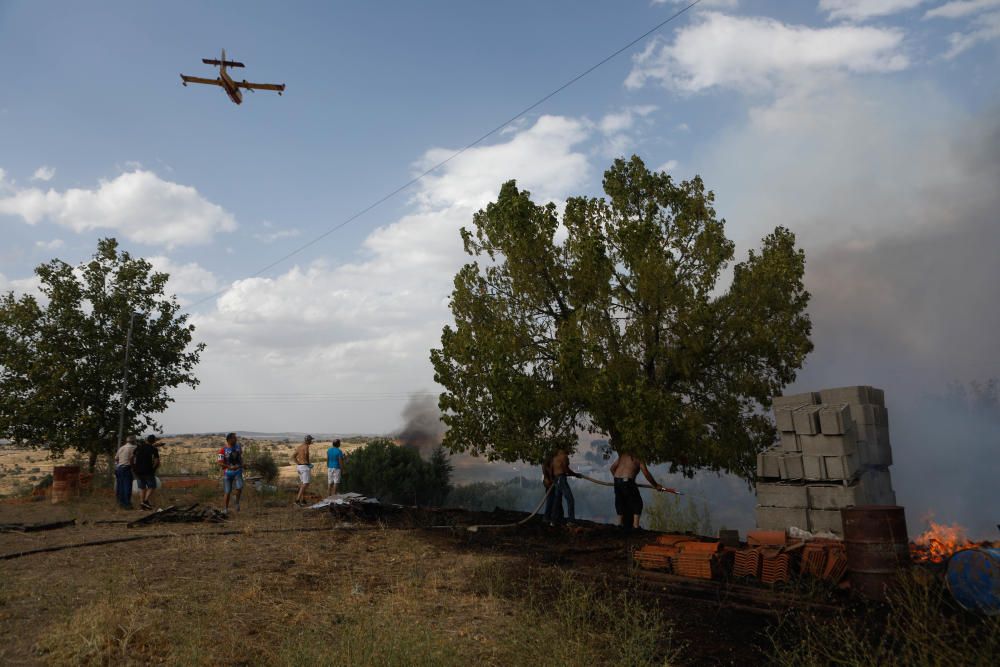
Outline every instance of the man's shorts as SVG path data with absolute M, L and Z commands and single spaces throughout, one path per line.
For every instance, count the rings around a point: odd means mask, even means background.
M 296 469 L 297 469 L 298 476 L 301 484 L 306 484 L 310 483 L 311 479 L 311 470 L 310 466 L 306 465 L 297 465 Z
M 338 468 L 328 468 L 328 484 L 331 485 L 335 484 L 339 484 L 341 480 L 342 469 Z
M 240 490 L 244 487 L 244 483 L 242 471 L 234 475 L 224 474 L 223 480 L 224 484 L 224 492 L 228 494 L 232 492 L 233 488 Z
M 616 513 L 623 516 L 628 515 L 637 515 L 641 514 L 643 507 L 643 501 L 638 487 L 634 479 L 629 479 L 615 478 L 614 483 Z
M 156 478 L 154 474 L 138 474 L 136 477 L 136 483 L 139 489 L 156 489 L 157 487 Z

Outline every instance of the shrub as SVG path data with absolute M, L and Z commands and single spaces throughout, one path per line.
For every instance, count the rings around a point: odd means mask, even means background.
M 451 464 L 447 456 L 440 448 L 434 452 L 430 461 L 424 461 L 416 449 L 397 445 L 386 439 L 378 439 L 355 451 L 347 458 L 344 467 L 344 489 L 378 498 L 383 501 L 419 505 L 441 505 L 450 490 Z
M 270 448 L 266 448 L 258 443 L 252 441 L 244 447 L 244 460 L 246 469 L 251 472 L 260 475 L 265 482 L 269 484 L 273 482 L 277 477 L 279 473 L 279 469 Z

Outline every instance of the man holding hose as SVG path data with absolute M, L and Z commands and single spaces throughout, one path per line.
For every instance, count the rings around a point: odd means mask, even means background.
M 626 452 L 620 452 L 618 458 L 610 467 L 614 480 L 615 506 L 620 528 L 626 531 L 639 528 L 641 514 L 643 507 L 643 502 L 636 481 L 637 474 L 641 471 L 652 487 L 658 491 L 676 493 L 674 489 L 661 486 L 655 480 L 646 466 L 645 462 Z

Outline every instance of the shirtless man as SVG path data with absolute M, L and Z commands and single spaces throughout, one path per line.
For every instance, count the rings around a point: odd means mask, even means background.
M 654 489 L 663 492 L 674 492 L 674 490 L 660 485 L 656 482 L 646 466 L 645 462 L 625 452 L 621 452 L 617 460 L 611 465 L 610 469 L 614 477 L 615 505 L 619 523 L 623 530 L 629 531 L 633 528 L 638 529 L 643 503 L 636 481 L 637 476 L 640 470 Z
M 303 442 L 294 450 L 293 459 L 296 465 L 296 470 L 300 482 L 298 492 L 294 503 L 296 506 L 305 504 L 305 493 L 311 481 L 311 471 L 313 466 L 310 460 L 310 446 L 313 441 L 312 435 L 306 435 Z
M 562 498 L 566 498 L 566 516 L 570 522 L 575 521 L 575 501 L 568 482 L 568 476 L 579 477 L 579 474 L 570 469 L 568 452 L 560 448 L 553 454 L 551 459 L 543 467 L 543 475 L 550 480 L 552 488 L 546 504 L 545 519 L 550 524 L 562 521 L 562 503 Z

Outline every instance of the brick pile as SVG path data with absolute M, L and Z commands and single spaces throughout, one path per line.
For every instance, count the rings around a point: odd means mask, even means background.
M 789 538 L 785 531 L 757 530 L 748 532 L 746 545 L 726 546 L 722 542 L 688 535 L 661 534 L 654 543 L 645 545 L 633 554 L 636 564 L 643 569 L 656 570 L 686 577 L 710 580 L 730 575 L 737 578 L 751 578 L 770 584 L 789 582 L 798 572 L 838 582 L 846 573 L 846 553 L 842 542 L 834 539 L 814 539 L 810 541 Z
M 869 386 L 852 386 L 773 398 L 774 416 L 780 436 L 779 444 L 758 455 L 756 516 L 758 528 L 783 529 L 794 527 L 813 532 L 843 535 L 840 508 L 865 504 L 889 505 L 896 503 L 888 468 L 892 462 L 887 413 L 883 391 Z

